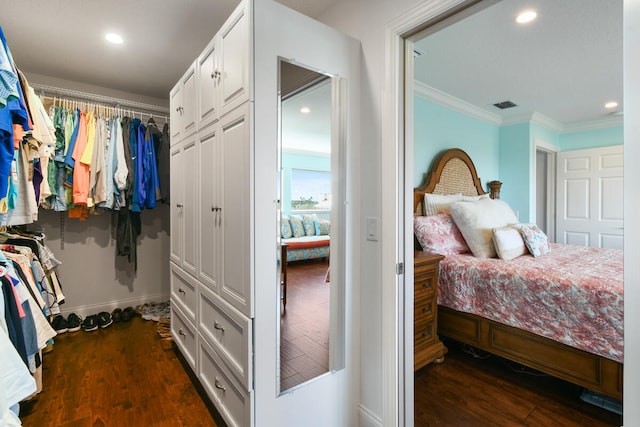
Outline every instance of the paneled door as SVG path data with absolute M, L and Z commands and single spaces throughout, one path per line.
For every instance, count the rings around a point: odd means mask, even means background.
M 608 248 L 623 248 L 623 145 L 608 147 L 560 152 L 557 158 L 557 226 L 556 241 L 559 243 Z

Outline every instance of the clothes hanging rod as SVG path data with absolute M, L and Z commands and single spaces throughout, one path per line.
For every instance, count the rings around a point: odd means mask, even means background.
M 137 109 L 146 112 L 162 113 L 164 115 L 169 115 L 169 108 L 167 107 L 144 103 L 118 98 L 84 92 L 34 83 L 29 83 L 32 88 L 37 92 L 41 92 L 49 96 L 73 98 L 75 100 L 81 101 L 102 103 L 115 108 L 130 109 Z

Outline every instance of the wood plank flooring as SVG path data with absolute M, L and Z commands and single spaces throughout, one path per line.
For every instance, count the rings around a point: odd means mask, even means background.
M 430 364 L 415 373 L 415 427 L 448 426 L 456 427 L 547 426 L 586 427 L 616 427 L 622 424 L 621 416 L 581 401 L 579 397 L 580 388 L 566 382 L 528 370 L 522 371 L 520 366 L 493 356 L 484 359 L 486 354 L 481 353 L 478 359 L 463 351 L 462 346 L 454 341 L 445 341 L 449 351 L 442 364 Z
M 329 264 L 323 260 L 313 261 L 295 262 L 289 263 L 288 268 L 287 302 L 286 309 L 281 312 L 281 389 L 285 390 L 305 382 L 328 371 L 329 365 L 329 306 L 330 284 L 324 280 Z
M 43 392 L 32 401 L 21 405 L 21 419 L 25 427 L 79 427 L 142 426 L 167 427 L 190 426 L 215 427 L 224 425 L 201 389 L 195 386 L 183 365 L 178 352 L 161 340 L 156 331 L 157 323 L 136 317 L 131 322 L 115 324 L 107 328 L 92 332 L 81 331 L 63 334 L 57 338 L 52 352 L 43 355 Z

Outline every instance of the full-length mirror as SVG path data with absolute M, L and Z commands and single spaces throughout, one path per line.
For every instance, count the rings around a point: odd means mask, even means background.
M 343 306 L 341 295 L 343 288 L 340 241 L 344 180 L 340 180 L 340 83 L 338 79 L 281 59 L 280 64 L 280 140 L 279 148 L 280 184 L 280 209 L 278 234 L 281 278 L 280 283 L 279 392 L 284 392 L 342 367 L 343 332 Z

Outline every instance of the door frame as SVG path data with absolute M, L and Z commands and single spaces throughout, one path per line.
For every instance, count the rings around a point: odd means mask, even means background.
M 411 230 L 404 230 L 408 214 L 412 211 L 404 184 L 413 171 L 412 163 L 407 160 L 413 149 L 413 141 L 405 141 L 405 129 L 412 126 L 405 121 L 405 98 L 413 86 L 413 82 L 404 80 L 404 42 L 406 38 L 433 22 L 444 18 L 474 2 L 462 0 L 432 0 L 408 10 L 385 26 L 385 41 L 382 116 L 382 143 L 381 187 L 382 199 L 390 202 L 382 204 L 382 236 L 389 236 L 393 243 L 382 245 L 382 300 L 383 426 L 413 426 L 413 371 L 406 367 L 407 354 L 412 359 L 413 347 L 412 340 L 413 324 L 404 330 L 403 302 L 400 298 L 413 278 L 412 266 L 405 274 L 396 274 L 397 264 L 406 262 L 406 253 L 411 254 L 413 238 Z M 630 120 L 625 120 L 625 195 L 638 194 L 634 186 L 640 175 L 640 170 L 635 163 L 640 159 L 640 145 L 634 144 L 640 140 L 640 127 L 631 125 L 632 121 L 640 116 L 640 108 L 635 94 L 640 90 L 640 80 L 636 77 L 640 68 L 640 58 L 634 52 L 640 44 L 640 32 L 634 30 L 640 19 L 640 0 L 625 0 L 623 26 L 624 40 L 624 73 L 625 115 Z M 625 354 L 628 361 L 625 365 L 624 420 L 627 424 L 640 418 L 640 406 L 632 404 L 640 397 L 640 365 L 629 362 L 640 354 L 640 339 L 630 331 L 640 322 L 640 310 L 632 313 L 629 309 L 625 314 Z M 625 252 L 630 255 L 625 258 L 625 308 L 640 302 L 640 292 L 637 287 L 640 268 L 635 260 L 640 253 L 637 244 L 631 245 L 632 237 L 625 241 Z M 625 197 L 624 217 L 631 217 L 640 207 L 640 198 Z M 625 233 L 633 237 L 640 236 L 640 226 L 632 222 L 626 225 Z

